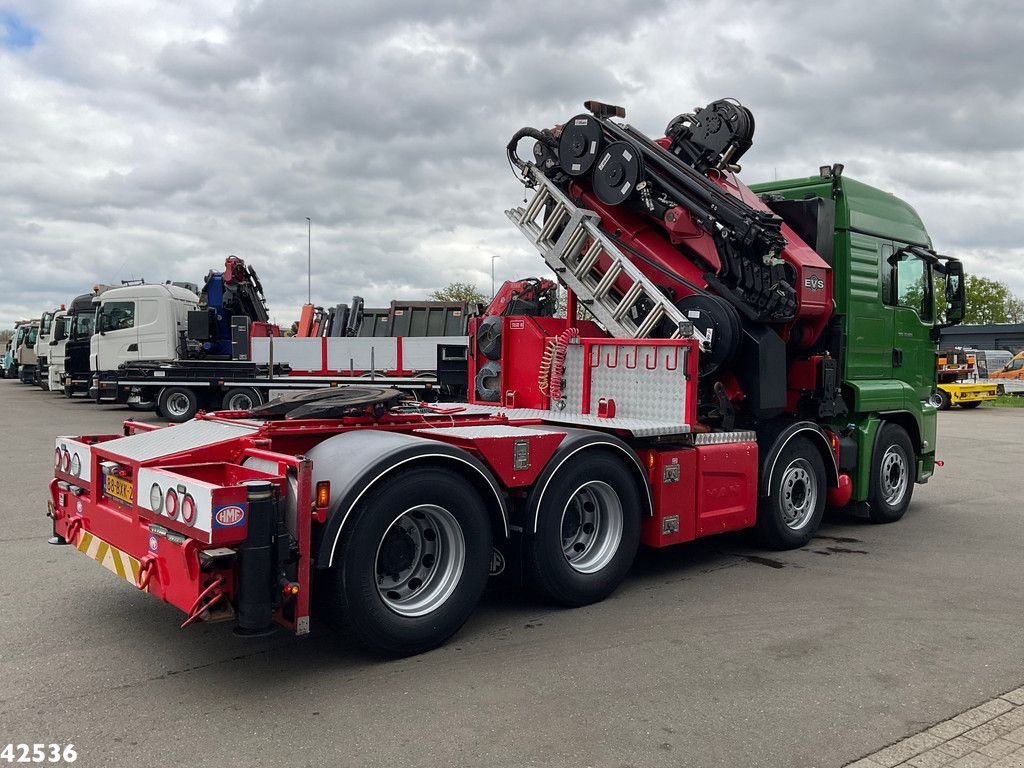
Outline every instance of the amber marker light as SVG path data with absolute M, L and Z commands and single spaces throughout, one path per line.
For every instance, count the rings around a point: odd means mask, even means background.
M 320 481 L 316 483 L 315 490 L 315 506 L 319 508 L 325 509 L 328 507 L 330 500 L 330 481 Z

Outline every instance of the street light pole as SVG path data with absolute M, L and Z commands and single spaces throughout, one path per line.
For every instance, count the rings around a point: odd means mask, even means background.
M 311 225 L 311 221 L 310 217 L 306 217 L 307 225 L 307 284 L 308 292 L 307 303 L 311 304 Z
M 502 257 L 497 254 L 491 255 L 491 297 L 493 300 L 495 293 L 495 278 L 494 263 L 495 259 Z

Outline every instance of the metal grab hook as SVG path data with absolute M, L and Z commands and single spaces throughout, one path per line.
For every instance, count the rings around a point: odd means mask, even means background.
M 146 591 L 148 587 L 153 575 L 156 571 L 156 557 L 152 555 L 147 555 L 140 560 L 138 580 L 135 586 L 142 591 Z
M 202 614 L 208 610 L 223 597 L 223 592 L 219 589 L 223 581 L 222 577 L 218 576 L 198 595 L 191 608 L 188 613 L 188 617 L 180 626 L 182 629 L 197 621 Z M 206 597 L 210 595 L 210 599 L 203 602 Z
M 605 356 L 605 367 L 611 369 L 616 368 L 618 365 L 619 351 L 620 347 L 616 345 L 612 348 L 614 351 L 614 362 L 611 357 L 611 352 L 607 352 Z
M 83 527 L 83 518 L 79 515 L 74 515 L 69 517 L 67 525 L 67 532 L 66 539 L 69 543 L 77 546 L 75 539 L 81 531 Z
M 657 370 L 659 366 L 658 361 L 658 353 L 656 348 L 653 352 L 648 352 L 645 357 L 645 368 L 652 371 Z M 651 363 L 653 358 L 653 366 Z

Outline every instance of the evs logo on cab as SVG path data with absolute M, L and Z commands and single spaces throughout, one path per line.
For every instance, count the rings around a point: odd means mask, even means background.
M 820 291 L 825 289 L 825 281 L 820 275 L 812 274 L 804 278 L 803 284 L 806 289 L 813 291 Z
M 232 527 L 240 525 L 245 521 L 245 512 L 242 507 L 235 505 L 230 505 L 217 508 L 214 512 L 213 520 L 215 527 Z

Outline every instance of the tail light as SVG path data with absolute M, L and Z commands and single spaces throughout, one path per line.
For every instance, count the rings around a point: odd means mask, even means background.
M 165 512 L 171 519 L 176 518 L 178 511 L 178 496 L 176 491 L 174 488 L 170 488 L 166 493 L 165 500 Z
M 71 458 L 70 453 L 66 447 L 62 449 L 62 454 L 61 467 L 64 472 L 69 472 L 71 464 Z
M 181 507 L 182 521 L 187 524 L 191 525 L 195 519 L 196 513 L 196 505 L 195 500 L 192 495 L 186 493 L 181 503 Z
M 82 465 L 80 456 L 76 453 L 72 458 L 70 464 L 70 471 L 73 476 L 78 477 L 81 473 Z
M 60 448 L 55 449 L 54 459 L 55 463 L 54 462 L 55 469 L 60 469 L 62 461 L 62 456 Z

